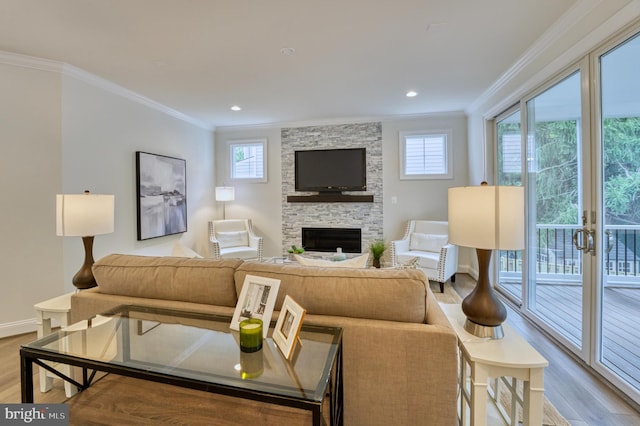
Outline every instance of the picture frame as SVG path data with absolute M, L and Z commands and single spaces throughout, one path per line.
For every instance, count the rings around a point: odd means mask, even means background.
M 136 184 L 137 206 L 137 240 L 140 241 L 175 234 L 187 232 L 187 206 L 186 161 L 183 159 L 140 151 L 136 151 Z
M 299 339 L 299 335 L 306 310 L 296 302 L 288 295 L 286 296 L 272 336 L 273 339 L 284 356 L 288 361 L 292 357 L 296 343 Z
M 231 330 L 239 330 L 239 325 L 241 321 L 250 318 L 257 318 L 263 320 L 263 337 L 266 339 L 280 284 L 280 280 L 247 274 L 245 277 L 242 288 L 230 326 Z

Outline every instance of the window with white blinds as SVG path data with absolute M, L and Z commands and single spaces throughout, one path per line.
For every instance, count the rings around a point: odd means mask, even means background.
M 445 179 L 452 178 L 451 131 L 439 131 L 435 132 L 400 132 L 401 179 Z
M 257 182 L 266 182 L 266 139 L 261 140 L 237 141 L 230 144 L 230 179 L 237 180 Z

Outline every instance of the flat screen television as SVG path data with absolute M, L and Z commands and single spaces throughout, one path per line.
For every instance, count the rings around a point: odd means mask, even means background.
M 322 193 L 333 193 L 345 191 L 366 191 L 366 148 L 348 148 L 344 149 L 306 150 L 295 151 L 295 191 L 316 191 Z

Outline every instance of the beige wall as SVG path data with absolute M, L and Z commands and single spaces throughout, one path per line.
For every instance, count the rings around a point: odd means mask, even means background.
M 211 131 L 178 119 L 159 110 L 67 74 L 61 64 L 35 60 L 22 67 L 19 57 L 15 63 L 0 63 L 0 136 L 3 148 L 0 164 L 3 200 L 3 207 L 0 213 L 3 241 L 0 258 L 3 297 L 0 303 L 0 337 L 35 330 L 34 303 L 74 290 L 70 280 L 82 263 L 84 255 L 81 238 L 64 238 L 55 236 L 55 193 L 81 193 L 85 188 L 97 193 L 116 194 L 115 233 L 95 237 L 94 255 L 96 259 L 110 252 L 127 252 L 159 245 L 168 245 L 179 239 L 199 251 L 204 251 L 206 244 L 206 220 L 213 215 L 213 135 Z M 135 150 L 152 152 L 187 159 L 188 233 L 141 242 L 136 241 Z
M 62 241 L 55 236 L 55 193 L 61 189 L 61 78 L 58 73 L 0 64 L 0 138 L 2 145 L 2 154 L 0 158 L 0 175 L 2 202 L 0 213 L 0 233 L 3 239 L 0 248 L 0 270 L 2 270 L 0 312 L 0 336 L 11 334 L 11 330 L 23 331 L 29 328 L 35 302 L 62 294 L 64 287 L 62 280 Z
M 467 171 L 468 167 L 466 118 L 462 113 L 443 113 L 419 117 L 382 120 L 383 142 L 384 204 L 384 235 L 386 240 L 398 239 L 402 236 L 407 220 L 414 219 L 447 220 L 448 215 L 447 194 L 448 188 L 458 186 L 465 185 L 468 179 Z M 399 132 L 403 131 L 444 130 L 452 130 L 453 146 L 453 179 L 431 180 L 400 180 Z M 392 203 L 394 196 L 398 203 Z
M 466 185 L 468 164 L 466 134 L 466 118 L 463 113 L 444 113 L 434 115 L 406 118 L 389 118 L 382 120 L 383 166 L 383 194 L 384 238 L 390 240 L 400 238 L 407 220 L 411 218 L 427 218 L 437 220 L 447 220 L 447 191 L 450 186 Z M 236 200 L 227 204 L 227 218 L 251 218 L 259 233 L 265 237 L 265 252 L 268 257 L 280 255 L 282 244 L 281 226 L 282 210 L 280 139 L 280 127 L 258 127 L 256 128 L 225 128 L 216 130 L 216 185 L 220 186 L 230 184 L 236 187 Z M 445 180 L 415 181 L 399 180 L 399 131 L 451 129 L 453 134 L 454 158 L 454 178 Z M 268 138 L 268 182 L 237 184 L 228 182 L 227 152 L 229 141 L 249 139 L 250 138 Z M 392 203 L 391 197 L 396 197 L 397 204 Z M 223 216 L 220 210 L 219 217 Z
M 280 152 L 281 146 L 280 128 L 265 128 L 217 129 L 215 133 L 216 142 L 215 147 L 215 186 L 233 186 L 235 190 L 235 200 L 226 203 L 226 217 L 230 219 L 246 218 L 251 219 L 256 233 L 264 237 L 264 250 L 267 256 L 274 256 L 281 255 L 282 239 L 280 222 L 282 217 L 281 160 Z M 229 145 L 232 141 L 267 138 L 267 183 L 246 183 L 230 182 L 229 177 Z M 221 203 L 216 203 L 217 218 L 222 219 L 223 215 Z
M 206 221 L 213 215 L 213 139 L 212 132 L 195 126 L 148 107 L 65 75 L 63 97 L 63 190 L 68 193 L 80 193 L 86 188 L 95 193 L 115 194 L 116 203 L 115 230 L 113 234 L 97 236 L 94 243 L 94 255 L 96 259 L 113 251 L 127 252 L 179 240 L 202 254 L 206 251 L 207 231 Z M 135 170 L 135 151 L 143 151 L 185 159 L 187 171 L 187 195 L 188 229 L 187 233 L 137 242 Z M 71 238 L 65 238 L 65 282 L 69 282 L 77 269 L 74 260 L 82 256 L 83 249 L 80 243 Z

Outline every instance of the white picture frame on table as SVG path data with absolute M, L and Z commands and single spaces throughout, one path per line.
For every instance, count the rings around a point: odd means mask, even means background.
M 281 280 L 276 279 L 251 275 L 246 275 L 234 314 L 230 326 L 231 330 L 239 330 L 239 325 L 241 321 L 251 318 L 256 318 L 262 320 L 263 324 L 263 337 L 266 339 Z
M 295 344 L 299 339 L 299 335 L 306 310 L 292 299 L 290 296 L 286 295 L 272 337 L 278 347 L 286 359 L 290 359 L 294 352 Z

